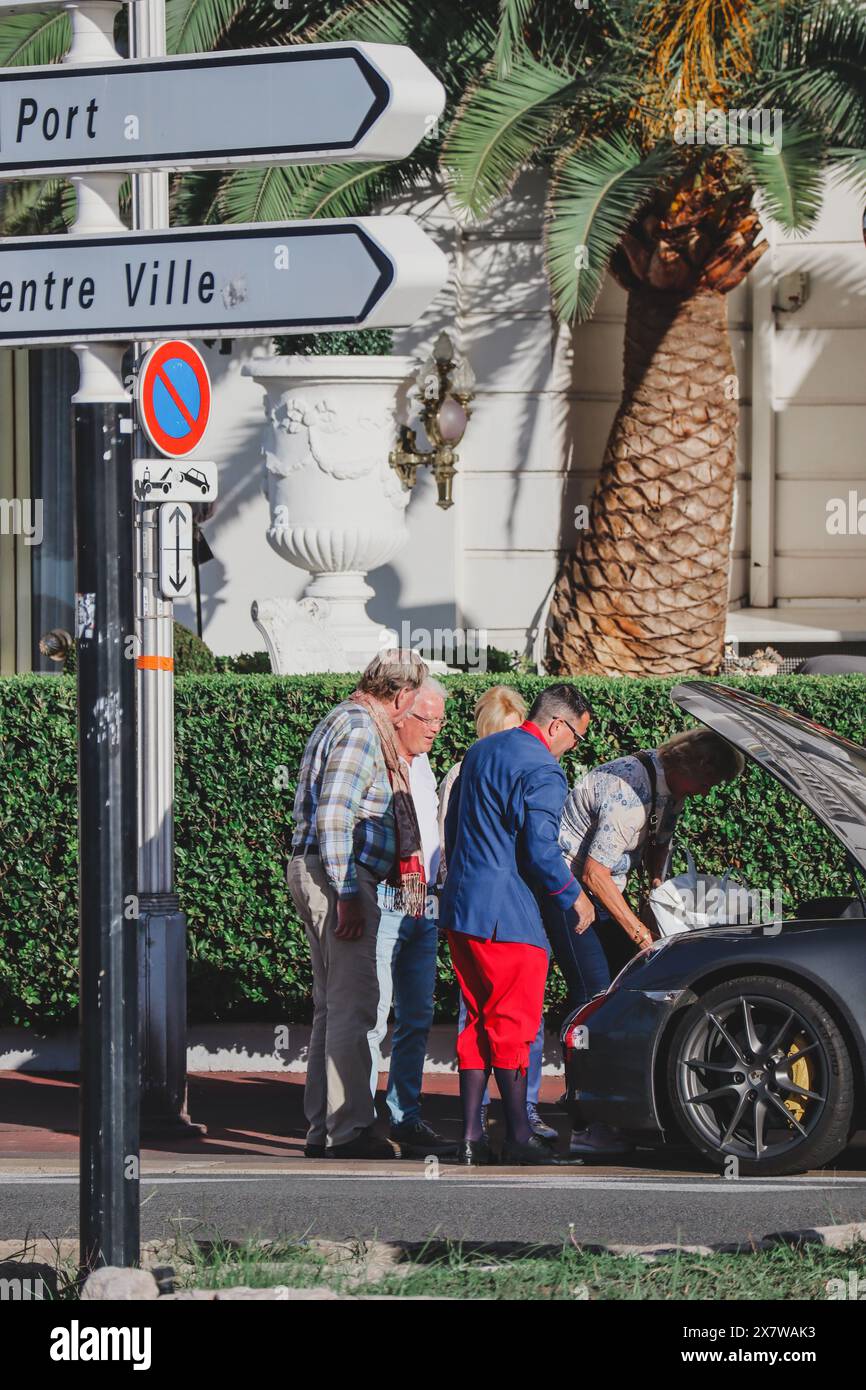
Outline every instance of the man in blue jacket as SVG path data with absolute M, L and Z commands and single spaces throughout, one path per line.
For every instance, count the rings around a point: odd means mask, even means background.
M 486 1081 L 492 1069 L 502 1097 L 507 1134 L 500 1159 L 505 1163 L 546 1164 L 557 1162 L 544 1142 L 531 1132 L 526 1112 L 526 1072 L 529 1050 L 541 1020 L 549 952 L 538 899 L 555 899 L 573 918 L 573 929 L 581 933 L 592 923 L 595 911 L 563 858 L 559 845 L 560 819 L 568 788 L 558 760 L 584 737 L 591 717 L 587 703 L 572 685 L 556 684 L 540 693 L 523 725 L 482 738 L 467 751 L 445 821 L 445 839 L 448 873 L 440 904 L 440 924 L 448 933 L 453 963 L 467 1006 L 466 1024 L 456 1041 L 465 1132 L 458 1159 L 467 1164 L 495 1162 L 483 1133 L 481 1109 Z

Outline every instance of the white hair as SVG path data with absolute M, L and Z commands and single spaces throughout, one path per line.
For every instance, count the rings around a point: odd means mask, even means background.
M 433 677 L 428 675 L 419 689 L 418 694 L 425 692 L 440 697 L 443 701 L 447 701 L 450 697 L 450 693 L 438 680 Z

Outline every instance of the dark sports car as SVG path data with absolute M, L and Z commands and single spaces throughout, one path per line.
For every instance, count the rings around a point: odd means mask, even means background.
M 585 1123 L 600 1121 L 622 1128 L 637 1140 L 683 1138 L 715 1166 L 726 1168 L 733 1156 L 742 1175 L 791 1174 L 832 1162 L 866 1120 L 866 903 L 858 875 L 866 871 L 866 750 L 810 721 L 740 690 L 695 680 L 675 687 L 670 698 L 777 778 L 817 816 L 845 846 L 852 876 L 852 897 L 804 900 L 791 920 L 762 926 L 716 926 L 665 937 L 633 958 L 606 991 L 569 1016 L 562 1030 L 569 1090 L 579 1096 Z

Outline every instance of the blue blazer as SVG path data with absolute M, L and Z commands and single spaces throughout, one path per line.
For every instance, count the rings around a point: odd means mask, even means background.
M 571 907 L 581 893 L 580 885 L 570 872 L 558 844 L 561 815 L 567 793 L 567 780 L 558 762 L 541 740 L 524 728 L 514 728 L 484 737 L 469 747 L 447 809 L 445 831 L 447 873 L 439 904 L 440 927 L 480 938 L 531 944 L 549 949 L 536 894 L 554 900 L 564 909 Z

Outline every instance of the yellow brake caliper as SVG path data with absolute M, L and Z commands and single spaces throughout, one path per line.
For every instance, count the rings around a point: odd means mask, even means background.
M 811 1073 L 810 1056 L 803 1056 L 794 1061 L 790 1068 L 791 1079 L 795 1085 L 807 1089 L 812 1089 L 811 1082 L 812 1078 Z M 791 1094 L 784 1102 L 785 1106 L 789 1110 L 796 1121 L 801 1124 L 805 1113 L 805 1104 L 803 1098 Z M 795 1036 L 790 1046 L 788 1056 L 795 1056 L 800 1050 L 808 1045 L 808 1040 L 805 1035 L 800 1034 Z

